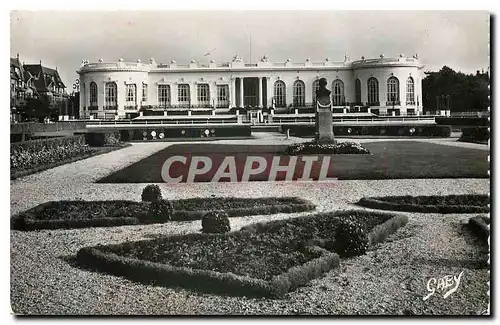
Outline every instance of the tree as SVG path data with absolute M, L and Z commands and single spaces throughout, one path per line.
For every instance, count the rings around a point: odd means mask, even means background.
M 456 112 L 475 111 L 483 111 L 487 110 L 490 104 L 488 97 L 489 95 L 489 85 L 490 79 L 488 73 L 481 73 L 478 71 L 476 75 L 457 72 L 446 66 L 445 66 L 438 72 L 426 72 L 426 77 L 422 80 L 423 105 L 426 110 L 437 110 L 441 107 L 447 108 L 449 102 L 449 109 Z

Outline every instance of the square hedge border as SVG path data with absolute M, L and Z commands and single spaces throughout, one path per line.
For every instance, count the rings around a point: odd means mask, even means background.
M 135 217 L 107 217 L 91 219 L 66 219 L 44 220 L 38 220 L 34 217 L 35 209 L 39 209 L 52 204 L 57 201 L 50 201 L 41 204 L 33 208 L 15 215 L 11 217 L 11 229 L 16 230 L 27 231 L 47 229 L 75 229 L 93 227 L 110 227 L 117 226 L 162 223 L 166 223 L 170 221 L 188 221 L 201 220 L 204 214 L 215 211 L 218 212 L 222 210 L 199 210 L 195 211 L 179 210 L 174 210 L 173 214 L 170 219 L 163 222 L 146 221 L 148 212 L 147 207 L 150 204 L 146 202 L 124 201 L 133 204 L 144 204 L 146 210 Z M 284 197 L 297 202 L 292 204 L 283 204 L 244 208 L 235 208 L 223 210 L 231 217 L 238 217 L 256 215 L 266 215 L 280 213 L 294 213 L 314 210 L 316 206 L 307 200 L 297 197 Z M 112 200 L 104 202 L 118 202 Z
M 340 259 L 339 255 L 317 246 L 307 246 L 308 251 L 322 254 L 315 258 L 301 265 L 293 267 L 268 281 L 247 276 L 241 276 L 230 272 L 224 273 L 208 270 L 193 269 L 186 267 L 175 267 L 167 264 L 157 263 L 103 252 L 98 249 L 106 245 L 98 245 L 93 247 L 84 247 L 77 252 L 77 261 L 79 265 L 85 268 L 127 278 L 147 285 L 174 286 L 210 293 L 255 297 L 279 298 L 336 267 L 340 266 Z M 370 246 L 382 242 L 391 234 L 408 222 L 408 216 L 356 210 L 356 213 L 387 215 L 392 216 L 390 219 L 376 226 L 368 235 Z M 225 236 L 242 237 L 247 232 L 261 232 L 287 222 L 287 220 L 279 220 L 266 223 L 258 223 L 244 227 L 239 231 L 226 234 L 195 234 L 166 236 L 171 240 L 190 238 L 194 240 L 200 238 Z M 349 215 L 352 211 L 341 211 L 332 214 L 332 217 L 344 215 Z M 132 243 L 121 243 L 107 246 L 118 246 Z M 310 218 L 310 215 L 302 218 Z
M 440 213 L 444 214 L 455 213 L 486 213 L 490 211 L 490 207 L 469 205 L 423 205 L 391 202 L 383 200 L 383 197 L 362 197 L 357 203 L 357 205 L 363 206 L 368 208 L 385 210 L 409 212 L 426 213 Z

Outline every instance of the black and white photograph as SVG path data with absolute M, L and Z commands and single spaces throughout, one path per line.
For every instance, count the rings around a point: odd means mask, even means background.
M 10 10 L 10 92 L 10 137 L 10 212 L 8 256 L 11 316 L 160 316 L 464 316 L 491 318 L 490 200 L 491 67 L 491 39 L 496 15 L 486 10 L 167 10 L 64 10 Z

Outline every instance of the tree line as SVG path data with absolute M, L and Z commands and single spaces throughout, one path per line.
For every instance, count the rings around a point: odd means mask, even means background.
M 423 106 L 426 111 L 444 110 L 448 109 L 454 112 L 468 112 L 487 111 L 490 104 L 489 96 L 490 92 L 489 88 L 490 78 L 489 74 L 478 70 L 476 74 L 465 74 L 461 72 L 456 72 L 447 66 L 443 66 L 439 72 L 425 72 L 426 76 L 422 81 Z

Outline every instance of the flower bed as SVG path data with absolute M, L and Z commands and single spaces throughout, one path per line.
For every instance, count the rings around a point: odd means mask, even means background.
M 12 217 L 11 228 L 16 230 L 63 229 L 128 225 L 159 223 L 168 222 L 168 220 L 162 220 L 152 219 L 148 214 L 150 202 L 120 201 L 49 201 Z M 314 210 L 315 206 L 308 201 L 294 197 L 278 198 L 197 198 L 171 201 L 174 210 L 170 221 L 201 220 L 204 214 L 210 211 L 225 211 L 229 217 L 235 217 L 260 214 L 289 213 Z
M 319 154 L 370 154 L 370 151 L 362 146 L 358 143 L 352 142 L 326 143 L 318 143 L 313 141 L 313 142 L 300 143 L 296 143 L 289 146 L 285 151 L 290 155 L 296 155 Z
M 406 217 L 389 214 L 360 211 L 341 211 L 251 225 L 243 228 L 239 231 L 226 234 L 193 234 L 168 236 L 149 240 L 83 248 L 76 254 L 80 265 L 145 283 L 166 286 L 180 286 L 206 292 L 256 296 L 280 297 L 339 265 L 340 259 L 335 250 L 335 239 L 330 246 L 321 243 L 332 243 L 332 238 L 336 228 L 345 220 L 355 220 L 363 226 L 372 244 L 382 241 L 388 236 L 372 235 L 371 231 L 376 230 L 377 234 L 393 232 L 408 221 Z
M 10 159 L 11 173 L 32 169 L 46 165 L 52 165 L 70 159 L 91 154 L 94 150 L 87 145 L 83 136 L 71 136 L 67 137 L 62 137 L 28 141 L 11 144 Z
M 431 213 L 464 213 L 487 212 L 490 210 L 488 205 L 490 200 L 488 195 L 465 194 L 465 195 L 431 196 L 395 196 L 362 198 L 357 204 L 363 206 L 371 208 L 387 210 L 400 211 Z

